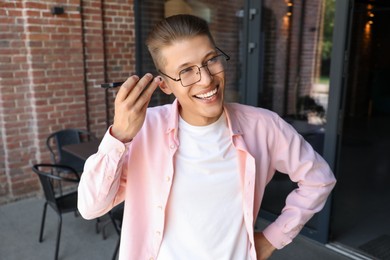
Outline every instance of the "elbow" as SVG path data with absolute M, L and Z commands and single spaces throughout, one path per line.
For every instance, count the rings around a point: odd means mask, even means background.
M 81 199 L 80 201 L 80 196 L 78 199 L 77 208 L 78 206 L 78 211 L 83 218 L 87 220 L 91 220 L 97 218 L 95 217 L 98 217 L 93 214 L 91 214 L 91 210 L 89 210 L 89 208 Z
M 105 214 L 100 213 L 99 208 L 98 210 L 97 205 L 99 205 L 96 200 L 94 200 L 92 196 L 89 196 L 81 192 L 78 193 L 78 198 L 77 203 L 78 211 L 83 218 L 87 220 L 91 220 L 101 216 Z

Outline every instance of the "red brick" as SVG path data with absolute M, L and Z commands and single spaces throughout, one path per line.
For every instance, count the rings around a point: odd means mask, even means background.
M 30 9 L 41 9 L 45 10 L 48 9 L 48 5 L 46 4 L 41 3 L 37 2 L 35 2 L 27 1 L 25 4 L 25 8 Z

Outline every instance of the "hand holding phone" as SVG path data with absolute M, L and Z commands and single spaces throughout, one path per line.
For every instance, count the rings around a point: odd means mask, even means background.
M 159 76 L 155 77 L 151 74 L 147 72 L 141 79 L 136 75 L 129 77 L 121 86 L 116 96 L 115 103 L 115 111 L 114 122 L 110 133 L 116 138 L 124 143 L 131 141 L 141 128 L 146 116 L 146 111 L 152 95 L 160 83 L 161 79 Z

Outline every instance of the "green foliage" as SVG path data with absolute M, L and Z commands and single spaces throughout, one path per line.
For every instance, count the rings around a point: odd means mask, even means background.
M 322 58 L 323 60 L 330 59 L 332 47 L 332 38 L 334 26 L 335 10 L 335 0 L 325 0 L 325 5 L 324 22 L 324 26 L 322 52 Z

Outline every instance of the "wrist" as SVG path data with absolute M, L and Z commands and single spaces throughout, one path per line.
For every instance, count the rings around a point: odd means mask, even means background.
M 110 132 L 111 136 L 120 141 L 123 143 L 127 143 L 131 141 L 132 141 L 133 138 L 131 137 L 126 136 L 122 134 L 121 135 L 121 131 L 117 131 L 114 125 L 110 128 Z

